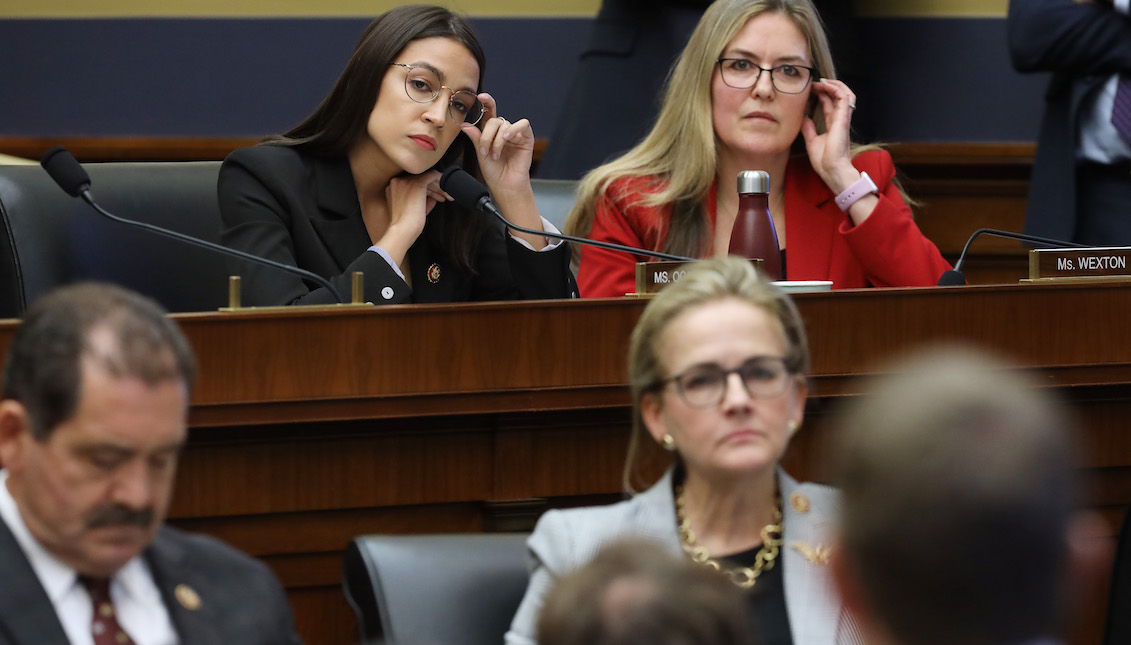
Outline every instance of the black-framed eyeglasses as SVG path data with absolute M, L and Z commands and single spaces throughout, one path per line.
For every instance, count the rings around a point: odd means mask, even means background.
M 778 396 L 786 391 L 793 372 L 785 358 L 774 356 L 757 356 L 747 360 L 736 368 L 726 369 L 714 363 L 698 364 L 676 375 L 657 383 L 658 388 L 671 383 L 677 392 L 689 406 L 700 408 L 714 407 L 722 403 L 726 395 L 730 374 L 737 374 L 748 395 L 753 398 L 770 398 Z
M 750 60 L 741 58 L 719 58 L 716 62 L 720 67 L 723 82 L 730 87 L 737 89 L 748 89 L 757 85 L 762 72 L 769 72 L 772 86 L 779 92 L 787 94 L 798 94 L 803 92 L 817 73 L 816 68 L 792 64 L 784 64 L 769 68 L 762 68 Z
M 484 106 L 475 93 L 465 90 L 458 90 L 442 85 L 436 74 L 431 70 L 425 67 L 393 62 L 391 65 L 399 66 L 406 69 L 405 90 L 410 99 L 418 103 L 430 103 L 436 99 L 442 89 L 448 89 L 451 93 L 448 110 L 449 116 L 457 123 L 477 124 L 485 112 Z

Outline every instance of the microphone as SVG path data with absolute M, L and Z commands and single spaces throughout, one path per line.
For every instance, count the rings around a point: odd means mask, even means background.
M 90 191 L 91 181 L 89 175 L 73 155 L 62 146 L 56 146 L 45 152 L 40 164 L 56 183 L 68 194 L 74 197 L 80 197 L 99 213 L 113 221 L 137 227 L 190 244 L 230 256 L 276 268 L 312 281 L 327 289 L 340 305 L 343 301 L 340 294 L 330 281 L 319 275 L 303 269 L 254 255 L 182 233 L 144 222 L 133 221 L 114 215 L 97 204 Z
M 463 169 L 454 165 L 444 171 L 439 182 L 440 188 L 451 196 L 458 205 L 473 211 L 493 215 L 499 219 L 508 227 L 524 233 L 539 235 L 601 248 L 620 251 L 662 259 L 688 262 L 696 259 L 606 242 L 521 227 L 507 220 L 494 202 L 487 188 Z
M 1034 236 L 989 228 L 982 228 L 975 231 L 966 243 L 953 269 L 943 273 L 936 286 L 951 286 L 966 285 L 966 280 L 961 268 L 968 250 L 975 239 L 983 234 L 1026 242 L 1030 242 L 1058 248 L 1089 248 L 1088 245 Z

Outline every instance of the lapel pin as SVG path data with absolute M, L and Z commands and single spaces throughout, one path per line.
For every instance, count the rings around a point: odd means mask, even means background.
M 430 283 L 436 283 L 439 281 L 441 274 L 441 267 L 436 263 L 432 263 L 429 267 L 426 274 L 428 279 Z
M 831 547 L 818 544 L 815 548 L 798 541 L 791 542 L 791 547 L 797 551 L 811 563 L 818 565 L 828 565 L 831 554 Z
M 799 492 L 794 492 L 790 497 L 790 502 L 795 511 L 799 513 L 807 513 L 810 509 L 810 502 L 806 495 Z
M 191 611 L 195 611 L 200 609 L 202 603 L 199 594 L 192 588 L 186 584 L 181 583 L 175 587 L 174 593 L 177 600 L 184 608 Z

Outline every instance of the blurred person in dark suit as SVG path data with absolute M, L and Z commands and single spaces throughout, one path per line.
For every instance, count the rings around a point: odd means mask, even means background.
M 1130 0 L 1013 0 L 1009 3 L 1008 40 L 1014 67 L 1021 72 L 1052 72 L 1030 185 L 1025 228 L 1026 233 L 1102 246 L 1131 245 L 1131 17 Z

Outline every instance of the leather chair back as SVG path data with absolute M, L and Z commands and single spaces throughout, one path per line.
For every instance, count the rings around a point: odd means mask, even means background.
M 224 256 L 106 219 L 80 199 L 65 194 L 38 165 L 0 166 L 0 317 L 20 317 L 29 304 L 56 286 L 92 279 L 119 284 L 154 298 L 171 312 L 208 311 L 227 305 L 227 273 Z M 85 164 L 92 180 L 91 192 L 104 208 L 124 218 L 146 222 L 218 243 L 220 222 L 216 186 L 220 162 L 117 162 Z
M 410 536 L 369 535 L 355 538 L 347 549 L 344 560 L 344 587 L 346 596 L 357 617 L 363 642 L 379 642 L 391 645 L 500 645 L 528 585 L 526 534 L 496 533 Z

